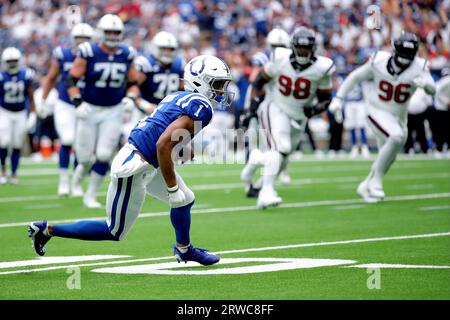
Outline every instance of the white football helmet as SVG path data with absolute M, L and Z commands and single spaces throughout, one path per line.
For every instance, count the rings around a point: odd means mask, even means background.
M 233 100 L 233 93 L 227 92 L 228 84 L 232 81 L 232 77 L 230 69 L 224 61 L 214 56 L 208 55 L 201 55 L 190 60 L 186 65 L 184 69 L 184 87 L 186 91 L 198 92 L 206 96 L 211 102 L 214 107 L 224 106 L 225 107 L 229 106 Z
M 97 28 L 99 32 L 101 41 L 108 47 L 112 48 L 117 46 L 122 40 L 124 35 L 124 27 L 123 23 L 120 18 L 116 15 L 112 14 L 106 14 L 98 21 Z
M 268 50 L 272 51 L 277 47 L 289 47 L 290 43 L 290 38 L 288 33 L 282 29 L 278 27 L 276 27 L 269 32 L 266 38 L 266 45 Z
M 92 38 L 94 34 L 93 28 L 89 25 L 85 23 L 79 23 L 74 26 L 71 31 L 71 35 L 75 42 L 77 42 L 77 45 L 85 41 L 90 41 Z
M 153 37 L 152 42 L 152 55 L 164 64 L 168 64 L 172 63 L 175 57 L 176 51 L 178 48 L 178 44 L 177 40 L 174 35 L 168 32 L 164 31 L 160 31 Z
M 1 56 L 1 58 L 2 68 L 10 74 L 15 74 L 19 72 L 20 66 L 20 62 L 22 55 L 21 53 L 17 48 L 13 47 L 7 47 L 3 52 Z

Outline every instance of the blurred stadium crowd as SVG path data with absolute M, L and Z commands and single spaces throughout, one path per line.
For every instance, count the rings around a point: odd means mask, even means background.
M 336 66 L 336 84 L 357 66 L 363 63 L 372 52 L 381 49 L 391 50 L 391 38 L 403 29 L 417 34 L 422 42 L 418 55 L 429 60 L 433 77 L 438 81 L 443 70 L 448 67 L 450 55 L 450 0 L 386 0 L 382 1 L 326 0 L 286 0 L 282 1 L 260 0 L 209 0 L 205 1 L 183 0 L 150 1 L 138 0 L 84 0 L 80 1 L 36 0 L 5 0 L 0 3 L 0 50 L 13 45 L 23 51 L 25 64 L 37 71 L 38 79 L 47 73 L 51 60 L 52 49 L 59 45 L 70 44 L 70 30 L 66 24 L 67 8 L 71 5 L 80 5 L 84 21 L 95 26 L 99 18 L 106 13 L 116 13 L 125 23 L 125 41 L 135 47 L 140 53 L 149 54 L 149 45 L 153 36 L 161 29 L 171 32 L 178 38 L 181 52 L 187 60 L 199 54 L 213 54 L 224 58 L 232 68 L 238 93 L 233 109 L 237 119 L 243 108 L 251 66 L 252 55 L 265 48 L 265 36 L 275 26 L 280 26 L 290 33 L 297 25 L 305 25 L 317 31 L 317 53 L 332 58 Z M 367 7 L 372 4 L 380 5 L 382 15 L 382 30 L 368 30 L 363 23 Z M 342 148 L 342 136 L 347 139 L 342 127 L 327 124 L 327 139 L 335 140 L 322 148 L 338 151 Z M 433 102 L 431 101 L 420 110 L 429 132 L 433 132 Z M 429 139 L 421 149 L 425 152 L 433 147 L 432 134 L 426 133 Z M 325 114 L 320 117 L 323 124 L 329 121 Z M 314 140 L 308 139 L 314 150 Z

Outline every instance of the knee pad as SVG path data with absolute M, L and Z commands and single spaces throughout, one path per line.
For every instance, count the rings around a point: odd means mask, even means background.
M 96 155 L 96 159 L 100 162 L 109 162 L 111 159 L 112 155 L 112 151 L 104 149 L 98 149 Z

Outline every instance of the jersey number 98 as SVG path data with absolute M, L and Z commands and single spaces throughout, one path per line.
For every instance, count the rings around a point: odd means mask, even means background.
M 289 96 L 292 94 L 295 99 L 307 99 L 310 94 L 311 83 L 308 79 L 300 78 L 296 79 L 293 87 L 293 82 L 291 78 L 287 77 L 288 76 L 281 75 L 278 80 L 280 87 L 280 92 L 285 96 Z

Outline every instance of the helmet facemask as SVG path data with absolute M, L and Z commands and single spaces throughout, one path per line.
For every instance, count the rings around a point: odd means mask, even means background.
M 308 64 L 310 62 L 313 55 L 314 49 L 314 45 L 306 45 L 298 44 L 293 46 L 293 50 L 295 57 L 296 62 L 302 65 Z
M 102 38 L 103 42 L 107 47 L 112 48 L 116 47 L 122 40 L 123 38 L 123 32 L 120 30 L 102 30 Z
M 234 100 L 234 92 L 230 92 L 227 90 L 228 86 L 231 81 L 230 79 L 212 79 L 209 83 L 211 89 L 207 91 L 207 96 L 210 100 L 214 107 L 219 107 L 228 108 Z
M 168 65 L 172 63 L 175 57 L 175 53 L 176 49 L 172 47 L 158 47 L 157 50 L 157 59 L 163 63 L 164 64 Z
M 12 60 L 8 60 L 4 61 L 4 66 L 8 73 L 11 74 L 16 74 L 18 73 L 20 68 L 19 61 L 20 60 L 14 59 L 10 59 Z

